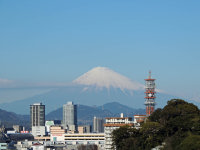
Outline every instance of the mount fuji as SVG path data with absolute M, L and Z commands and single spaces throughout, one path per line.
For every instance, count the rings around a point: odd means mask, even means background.
M 105 88 L 109 90 L 111 88 L 118 88 L 122 91 L 127 90 L 133 91 L 131 90 L 140 90 L 144 89 L 144 85 L 141 84 L 137 82 L 132 81 L 128 78 L 122 75 L 117 73 L 110 69 L 105 67 L 96 67 L 81 76 L 73 81 L 73 83 L 80 85 L 84 85 L 86 86 L 85 90 L 87 90 L 87 86 L 94 86 L 98 89 L 102 89 Z
M 117 102 L 130 107 L 135 108 L 145 108 L 144 103 L 144 85 L 136 81 L 132 81 L 132 80 L 110 69 L 105 67 L 96 67 L 85 73 L 76 79 L 71 82 L 73 83 L 67 86 L 54 89 L 44 94 L 37 95 L 32 97 L 17 101 L 9 103 L 0 104 L 0 107 L 9 111 L 13 111 L 19 114 L 29 114 L 29 106 L 34 103 L 41 102 L 46 105 L 46 113 L 48 113 L 59 108 L 68 101 L 72 101 L 76 104 L 80 104 L 92 106 L 99 106 L 108 103 L 113 102 Z M 163 107 L 166 103 L 170 99 L 175 97 L 158 92 L 156 102 L 157 100 L 158 107 Z

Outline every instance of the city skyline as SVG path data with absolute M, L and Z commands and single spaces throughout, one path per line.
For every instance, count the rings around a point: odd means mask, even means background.
M 84 73 L 98 66 L 107 67 L 129 78 L 134 81 L 144 84 L 144 80 L 148 75 L 148 71 L 152 69 L 152 76 L 156 78 L 156 83 L 158 88 L 168 93 L 192 99 L 200 102 L 199 86 L 200 80 L 199 78 L 200 72 L 197 67 L 200 63 L 199 58 L 200 54 L 199 35 L 199 29 L 200 21 L 197 19 L 200 13 L 199 6 L 200 1 L 187 2 L 189 1 L 172 1 L 162 2 L 158 1 L 150 2 L 146 1 L 140 2 L 133 2 L 107 1 L 95 2 L 91 1 L 79 2 L 59 1 L 61 2 L 47 1 L 19 1 L 0 1 L 0 16 L 1 20 L 0 27 L 0 85 L 1 89 L 0 103 L 8 101 L 12 101 L 21 99 L 39 94 L 60 86 L 64 84 L 69 84 Z

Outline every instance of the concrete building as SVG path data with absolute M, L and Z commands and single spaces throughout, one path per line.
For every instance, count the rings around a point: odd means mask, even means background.
M 19 125 L 13 125 L 13 129 L 18 133 L 19 133 L 24 130 L 24 127 Z
M 46 134 L 49 135 L 50 135 L 50 127 L 53 126 L 57 125 L 61 125 L 61 120 L 47 120 L 49 121 L 45 121 Z
M 64 141 L 65 128 L 64 130 L 62 126 L 51 126 L 50 129 L 50 137 L 51 141 L 55 142 L 60 141 Z
M 55 121 L 45 121 L 45 125 L 46 133 L 48 136 L 50 133 L 50 127 L 55 125 L 54 122 Z
M 91 131 L 91 126 L 89 125 L 80 125 L 82 126 L 78 126 L 78 133 L 90 133 Z
M 112 139 L 111 135 L 113 131 L 113 130 L 117 129 L 122 126 L 128 125 L 130 126 L 134 126 L 134 124 L 132 120 L 132 118 L 128 117 L 124 117 L 122 113 L 121 116 L 122 117 L 114 117 L 106 118 L 106 123 L 104 124 L 105 138 L 105 150 L 111 150 L 112 148 Z
M 77 105 L 74 105 L 73 102 L 67 102 L 67 104 L 64 104 L 63 107 L 63 124 L 64 128 L 68 130 L 69 131 L 73 132 L 77 132 Z
M 58 144 L 67 145 L 67 147 L 72 145 L 76 147 L 75 149 L 77 149 L 78 146 L 83 144 L 84 145 L 91 145 L 93 144 L 98 146 L 99 150 L 104 150 L 104 146 L 105 138 L 104 133 L 72 133 L 74 134 L 69 133 L 65 133 L 65 129 L 64 129 L 60 126 L 51 126 L 50 128 L 51 132 L 50 139 L 53 144 Z
M 8 147 L 7 141 L 10 139 L 6 136 L 5 135 L 4 133 L 5 132 L 0 132 L 0 150 L 4 150 L 5 149 L 6 150 Z M 5 127 L 4 129 L 1 129 L 4 131 Z
M 5 142 L 6 143 L 1 143 L 0 141 L 0 150 L 7 150 L 8 146 L 9 145 Z
M 36 103 L 32 105 L 30 105 L 30 119 L 32 130 L 33 137 L 34 136 L 44 136 L 45 134 L 45 105 L 42 105 L 42 103 Z
M 45 136 L 46 134 L 45 130 L 45 126 L 32 126 L 32 135 L 35 136 Z
M 62 127 L 58 127 L 58 126 L 52 128 L 52 133 L 54 133 L 54 138 L 46 137 L 36 137 L 34 141 L 27 141 L 29 140 L 22 141 L 18 141 L 15 145 L 17 149 L 23 149 L 25 150 L 30 149 L 34 147 L 39 149 L 40 148 L 36 146 L 43 146 L 44 150 L 51 150 L 55 149 L 59 150 L 62 149 L 71 150 L 75 150 L 80 149 L 80 147 L 84 145 L 85 146 L 91 149 L 91 146 L 97 145 L 98 150 L 104 150 L 104 133 L 87 133 L 79 134 L 77 133 L 73 134 L 65 133 L 63 134 Z M 61 139 L 61 137 L 60 135 L 63 135 Z
M 147 117 L 146 115 L 134 115 L 134 123 L 141 123 L 146 121 Z
M 82 145 L 80 144 L 87 145 L 93 144 L 97 145 L 99 150 L 104 150 L 105 138 L 105 137 L 104 133 L 86 133 L 80 134 L 76 133 L 74 134 L 65 134 L 64 136 L 64 140 L 67 145 Z
M 105 119 L 101 118 L 94 117 L 93 122 L 93 132 L 96 133 L 103 133 L 104 131 L 104 120 Z
M 147 117 L 146 115 L 134 115 L 134 127 L 137 129 L 142 128 L 140 127 L 141 123 L 146 121 Z

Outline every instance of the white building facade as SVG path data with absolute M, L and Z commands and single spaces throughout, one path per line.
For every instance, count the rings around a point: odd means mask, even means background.
M 50 137 L 50 141 L 54 143 L 55 144 L 59 144 L 76 146 L 83 145 L 97 145 L 99 150 L 104 150 L 105 138 L 105 134 L 103 133 L 65 133 L 65 129 L 64 129 L 60 126 L 53 126 L 50 128 L 51 132 Z
M 134 126 L 132 119 L 133 118 L 127 117 L 123 117 L 123 114 L 121 114 L 121 117 L 114 117 L 106 118 L 106 123 L 104 125 L 105 141 L 105 150 L 111 150 L 112 148 L 112 135 L 111 135 L 113 131 L 114 130 L 120 128 L 122 126 L 128 125 L 130 126 Z

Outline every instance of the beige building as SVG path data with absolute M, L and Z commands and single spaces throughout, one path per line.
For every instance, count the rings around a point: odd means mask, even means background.
M 141 123 L 146 121 L 147 117 L 146 115 L 134 115 L 134 123 Z
M 82 126 L 78 126 L 78 133 L 90 133 L 91 131 L 91 126 L 89 125 L 80 125 Z
M 82 133 L 80 134 L 85 133 L 85 131 L 84 126 L 78 126 L 78 133 Z
M 64 130 L 62 127 L 63 126 L 51 126 L 50 129 L 50 137 L 51 141 L 57 142 L 58 141 L 64 141 L 65 128 Z

